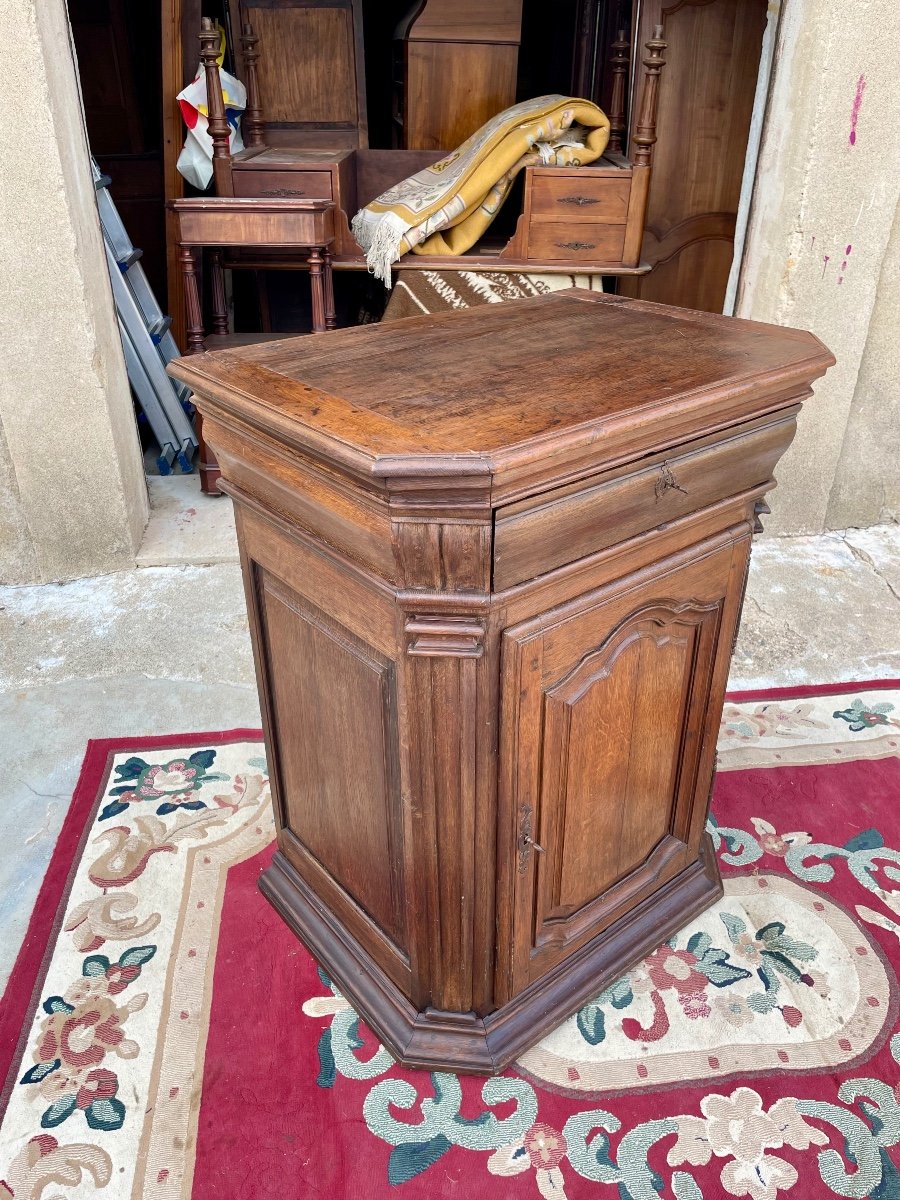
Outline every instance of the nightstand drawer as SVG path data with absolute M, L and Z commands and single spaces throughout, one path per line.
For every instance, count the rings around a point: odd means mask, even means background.
M 528 231 L 528 257 L 533 260 L 540 259 L 553 261 L 594 262 L 606 262 L 613 263 L 621 260 L 624 247 L 625 225 L 615 225 L 596 222 L 581 222 L 575 227 L 567 221 L 532 222 Z
M 332 176 L 330 171 L 298 170 L 275 171 L 248 168 L 233 170 L 234 195 L 239 197 L 333 199 Z
M 623 179 L 620 171 L 613 174 L 573 170 L 550 174 L 534 169 L 531 178 L 531 220 L 539 222 L 549 221 L 582 222 L 613 224 L 625 223 L 627 216 L 631 183 L 630 171 Z

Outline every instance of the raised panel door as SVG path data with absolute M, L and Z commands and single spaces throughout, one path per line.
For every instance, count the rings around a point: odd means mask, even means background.
M 700 547 L 505 631 L 502 650 L 501 820 L 513 820 L 516 842 L 510 946 L 500 946 L 499 962 L 517 989 L 527 985 L 599 934 L 695 861 L 700 852 L 725 670 L 715 671 L 720 644 L 727 663 L 747 543 Z

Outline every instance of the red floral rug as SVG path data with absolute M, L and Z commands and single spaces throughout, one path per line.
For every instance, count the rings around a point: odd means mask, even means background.
M 0 1056 L 7 1079 L 0 1130 L 0 1197 L 18 1200 L 294 1198 L 545 1198 L 818 1200 L 831 1196 L 900 1199 L 900 1044 L 897 978 L 900 948 L 900 682 L 834 686 L 733 697 L 724 711 L 712 831 L 726 882 L 724 899 L 585 1007 L 499 1078 L 487 1080 L 400 1070 L 263 900 L 255 884 L 271 853 L 272 829 L 263 746 L 254 730 L 90 745 L 78 787 L 0 1012 Z

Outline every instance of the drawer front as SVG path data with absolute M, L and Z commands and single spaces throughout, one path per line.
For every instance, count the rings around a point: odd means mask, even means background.
M 768 481 L 781 454 L 794 436 L 795 419 L 792 415 L 697 449 L 682 448 L 666 458 L 603 483 L 586 481 L 583 490 L 549 493 L 529 507 L 519 503 L 497 510 L 494 547 L 494 590 L 500 591 L 685 516 Z
M 249 205 L 245 211 L 236 213 L 233 207 L 225 211 L 208 209 L 180 213 L 180 241 L 187 245 L 215 246 L 266 247 L 305 247 L 326 245 L 334 239 L 334 211 L 332 207 L 319 211 L 274 211 L 262 205 L 258 211 Z
M 333 199 L 332 178 L 330 171 L 295 170 L 277 171 L 268 170 L 236 169 L 233 173 L 234 195 L 240 197 Z
M 621 262 L 624 246 L 625 226 L 590 222 L 581 222 L 574 224 L 567 222 L 548 221 L 531 224 L 528 233 L 528 259 L 535 260 L 610 263 Z
M 631 182 L 630 174 L 624 178 L 605 175 L 592 176 L 582 173 L 546 175 L 535 171 L 532 176 L 531 207 L 531 220 L 540 222 L 545 221 L 585 222 L 615 224 L 625 223 L 627 216 Z

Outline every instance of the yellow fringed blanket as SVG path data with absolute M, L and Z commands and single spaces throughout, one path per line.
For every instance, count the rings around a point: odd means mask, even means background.
M 494 219 L 521 168 L 530 165 L 582 165 L 598 159 L 605 149 L 609 135 L 609 120 L 597 106 L 585 100 L 550 94 L 517 104 L 491 119 L 451 154 L 395 185 L 358 212 L 351 223 L 354 236 L 364 251 L 370 270 L 390 288 L 391 264 L 411 249 L 421 254 L 459 255 L 471 248 Z

